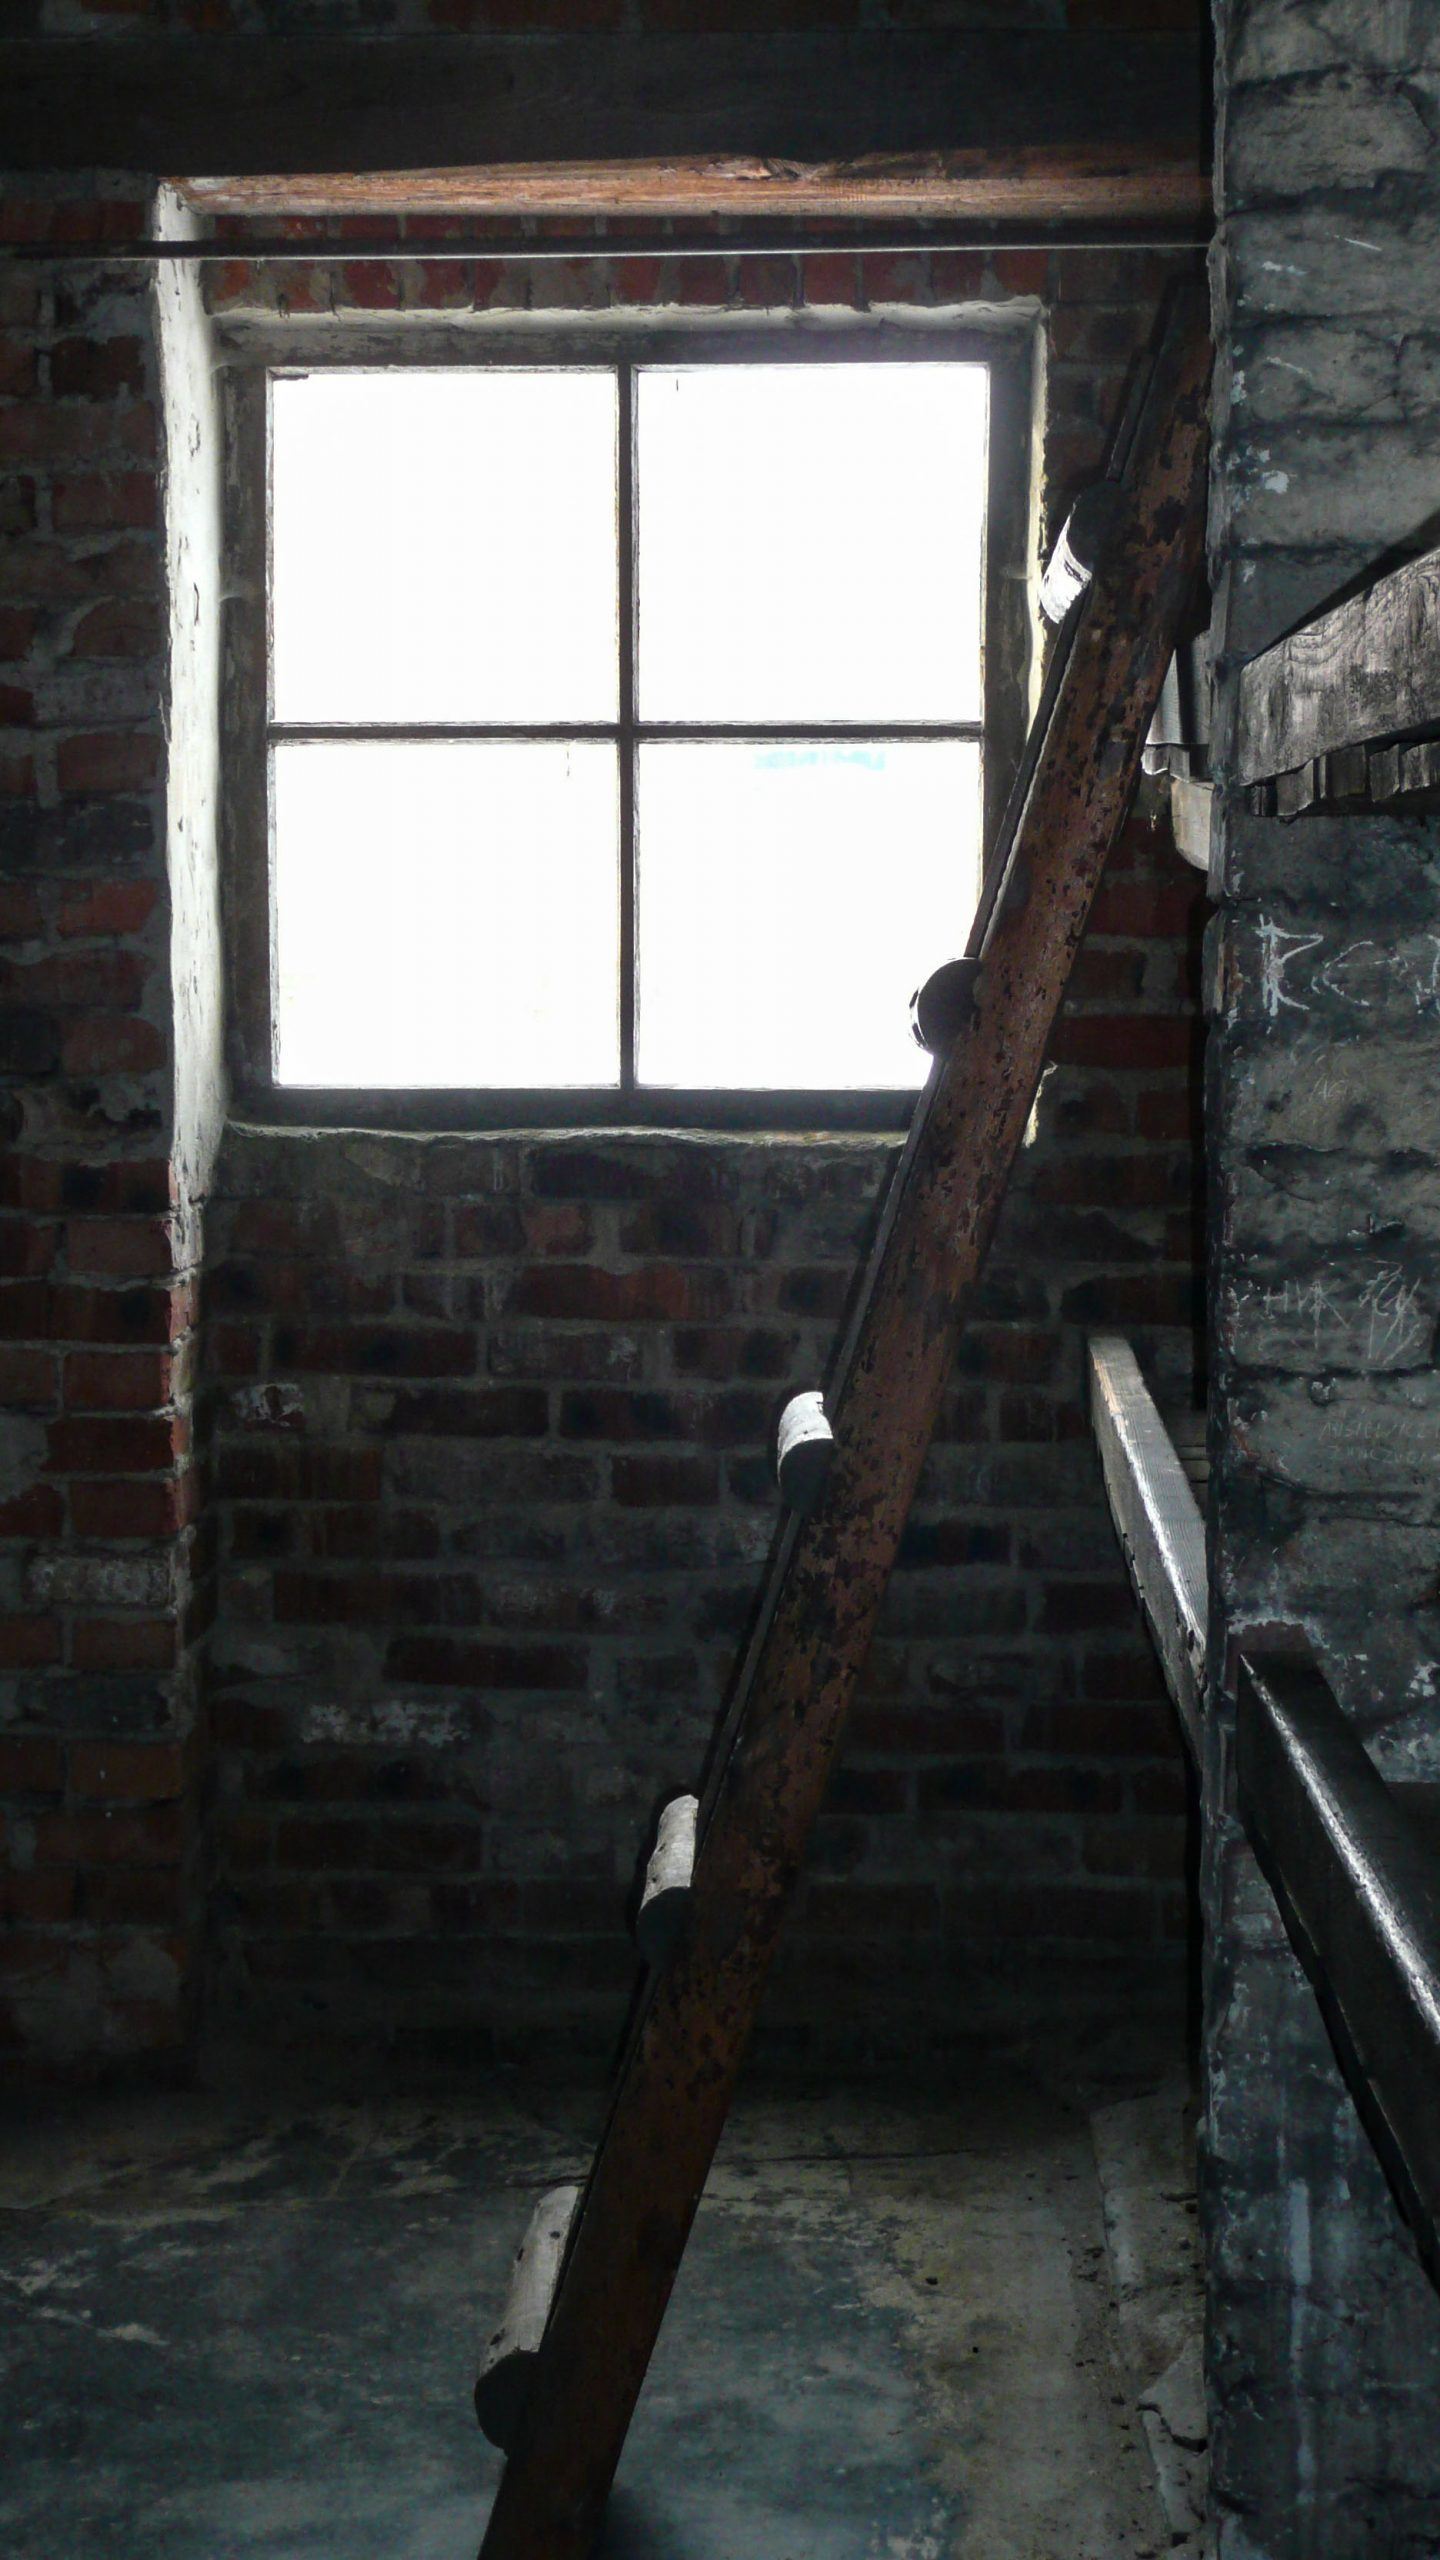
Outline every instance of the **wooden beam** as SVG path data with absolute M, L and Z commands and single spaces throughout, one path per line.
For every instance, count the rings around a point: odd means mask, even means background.
M 1238 1665 L 1236 1772 L 1240 1809 L 1295 1946 L 1313 1982 L 1347 2080 L 1432 2276 L 1440 2280 L 1440 1880 L 1432 1823 L 1411 1813 L 1403 1789 L 1387 1787 L 1313 1660 L 1243 1654 Z
M 585 195 L 617 161 L 655 170 L 658 163 L 694 163 L 735 173 L 725 185 L 782 184 L 791 165 L 843 188 L 848 164 L 890 161 L 902 193 L 914 155 L 990 155 L 1028 184 L 1026 155 L 1079 153 L 1120 154 L 1109 179 L 1158 164 L 1206 165 L 1206 75 L 1200 35 L 989 30 L 494 38 L 440 34 L 387 37 L 129 35 L 122 41 L 20 37 L 0 43 L 0 164 L 13 172 L 98 166 L 178 177 L 304 174 L 312 188 L 322 173 L 483 171 L 571 164 L 586 172 Z
M 1187 1745 L 1199 1764 L 1206 1648 L 1207 1584 L 1204 1524 L 1195 1495 L 1128 1342 L 1117 1336 L 1094 1336 L 1089 1343 L 1092 1420 L 1113 1519 L 1137 1597 L 1158 1652 Z
M 724 156 L 352 173 L 202 177 L 185 182 L 183 191 L 201 214 L 239 214 L 259 221 L 381 213 L 434 217 L 599 216 L 792 220 L 924 217 L 1012 225 L 1093 224 L 1104 232 L 1139 225 L 1194 228 L 1210 218 L 1210 182 L 1188 146 L 1146 148 L 1136 143 L 920 152 L 809 164 Z
M 591 2547 L 760 2000 L 782 1917 L 826 1786 L 951 1368 L 957 1319 L 982 1266 L 1095 890 L 1132 798 L 1143 743 L 1202 553 L 1210 358 L 1199 279 L 1183 295 L 1155 372 L 1113 543 L 1079 612 L 1065 683 L 1038 760 L 1011 861 L 990 919 L 972 1008 L 933 1072 L 835 1422 L 836 1452 L 824 1506 L 786 1530 L 735 1726 L 716 1772 L 681 1941 L 640 2011 L 580 2216 L 530 2398 L 485 2536 L 484 2560 L 583 2560 Z
M 1408 563 L 1257 656 L 1241 671 L 1238 731 L 1240 781 L 1254 785 L 1293 772 L 1336 750 L 1370 745 L 1420 730 L 1440 730 L 1440 549 Z M 1298 805 L 1311 805 L 1313 790 Z

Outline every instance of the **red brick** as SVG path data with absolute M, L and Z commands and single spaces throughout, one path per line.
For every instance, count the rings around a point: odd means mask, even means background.
M 579 1203 L 533 1202 L 524 1207 L 521 1224 L 524 1247 L 529 1254 L 547 1257 L 587 1254 L 594 1242 L 593 1219 L 590 1210 Z M 457 1223 L 457 1251 L 472 1249 L 463 1241 L 465 1230 L 463 1213 Z
M 64 1758 L 62 1746 L 54 1739 L 37 1736 L 0 1736 L 0 1795 L 24 1793 L 60 1793 L 64 1784 Z
M 149 529 L 157 522 L 157 480 L 150 472 L 133 471 L 83 475 L 56 480 L 52 497 L 53 521 L 57 532 L 72 533 Z
M 58 1366 L 53 1357 L 41 1350 L 0 1350 L 0 1404 L 13 1409 L 48 1410 L 55 1401 L 58 1379 Z
M 37 380 L 37 361 L 35 348 L 18 340 L 0 340 L 0 396 L 20 397 L 33 393 Z
M 931 289 L 928 259 L 923 251 L 890 255 L 862 255 L 860 262 L 861 292 L 866 305 L 914 305 L 928 303 Z
M 853 309 L 860 308 L 859 277 L 859 261 L 853 253 L 808 254 L 801 261 L 801 295 L 803 303 L 810 307 L 833 305 Z
M 647 1455 L 615 1458 L 611 1470 L 613 1498 L 624 1507 L 670 1507 L 713 1503 L 718 1497 L 718 1467 L 713 1459 L 696 1455 Z
M 1066 1015 L 1062 1015 L 1052 1040 L 1050 1054 L 1057 1063 L 1149 1070 L 1187 1066 L 1197 1047 L 1200 1032 L 1194 1021 L 1185 1015 Z
M 86 1802 L 165 1803 L 182 1796 L 185 1784 L 184 1747 L 178 1742 L 136 1744 L 132 1743 L 75 1743 L 70 1754 L 70 1778 L 72 1795 Z
M 56 1866 L 22 1871 L 11 1866 L 0 1870 L 0 1921 L 41 1926 L 60 1924 L 75 1916 L 77 1878 L 74 1869 Z
M 144 390 L 146 377 L 145 346 L 138 337 L 98 339 L 74 338 L 58 340 L 51 349 L 51 387 L 56 396 L 108 400 L 122 393 L 139 394 Z
M 935 301 L 946 304 L 969 303 L 981 297 L 987 287 L 987 263 L 983 252 L 967 250 L 935 250 L 930 253 L 931 286 Z
M 72 1663 L 79 1670 L 167 1670 L 174 1666 L 177 1630 L 169 1619 L 76 1620 L 72 1630 Z
M 153 880 L 101 880 L 68 885 L 62 893 L 57 928 L 63 937 L 126 935 L 141 931 L 153 912 L 159 891 Z
M 606 1322 L 701 1320 L 728 1312 L 731 1292 L 728 1274 L 713 1269 L 656 1264 L 623 1274 L 588 1265 L 556 1265 L 521 1270 L 507 1297 L 505 1312 Z
M 41 619 L 34 609 L 18 606 L 0 605 L 0 661 L 14 662 L 26 657 L 37 640 Z
M 166 1469 L 185 1451 L 188 1427 L 180 1415 L 169 1416 L 65 1419 L 52 1425 L 49 1435 L 49 1465 L 53 1471 L 71 1474 L 145 1473 Z
M 150 734 L 116 730 L 76 736 L 62 741 L 57 751 L 57 776 L 62 793 L 143 790 L 155 781 L 160 771 L 161 751 L 159 738 Z
M 58 1662 L 61 1651 L 61 1632 L 58 1619 L 45 1616 L 9 1616 L 0 1618 L 0 1666 L 13 1669 L 41 1667 Z
M 33 691 L 27 686 L 0 683 L 0 728 L 24 729 L 35 726 L 35 699 Z
M 277 1327 L 274 1339 L 274 1362 L 281 1371 L 357 1373 L 369 1376 L 416 1378 L 460 1376 L 474 1371 L 478 1353 L 477 1337 L 471 1330 L 356 1325 L 348 1327 L 310 1328 Z
M 39 1816 L 34 1826 L 37 1864 L 167 1866 L 179 1862 L 185 1846 L 183 1819 L 177 1805 L 167 1804 L 148 1811 L 65 1813 Z
M 1136 1123 L 1139 1134 L 1148 1139 L 1198 1139 L 1199 1099 L 1189 1086 L 1177 1084 L 1173 1087 L 1153 1088 L 1139 1094 L 1136 1105 Z
M 0 1274 L 10 1278 L 32 1277 L 44 1274 L 53 1267 L 58 1231 L 53 1224 L 20 1217 L 0 1218 Z
M 116 1481 L 82 1479 L 71 1484 L 69 1498 L 72 1526 L 77 1536 L 116 1541 L 148 1540 L 173 1535 L 183 1524 L 191 1498 L 178 1480 L 148 1482 L 127 1477 Z
M 37 1483 L 26 1492 L 0 1505 L 0 1537 L 33 1539 L 52 1538 L 59 1535 L 64 1526 L 64 1501 L 56 1487 Z
M 1183 936 L 1204 916 L 1204 888 L 1198 873 L 1172 880 L 1103 879 L 1091 909 L 1089 934 L 1168 939 Z
M 1050 283 L 1048 253 L 1043 250 L 1001 250 L 991 253 L 988 262 L 989 275 L 1004 293 L 1024 297 L 1037 297 L 1043 299 L 1048 295 Z
M 584 1690 L 587 1678 L 587 1658 L 583 1650 L 546 1645 L 502 1645 L 479 1637 L 417 1634 L 396 1636 L 388 1646 L 385 1664 L 386 1679 L 507 1692 Z
M 62 1009 L 97 1009 L 110 1006 L 133 1007 L 138 1001 L 149 973 L 149 962 L 137 951 L 107 947 L 90 950 L 65 949 L 35 961 L 0 960 L 0 998 Z
M 139 1279 L 166 1275 L 172 1267 L 173 1253 L 168 1224 L 161 1218 L 98 1218 L 71 1221 L 67 1229 L 67 1259 L 72 1276 L 82 1278 Z
M 137 1074 L 163 1067 L 169 1054 L 166 1036 L 157 1025 L 137 1016 L 102 1014 L 72 1022 L 63 1033 L 62 1060 L 67 1073 L 78 1075 Z
M 79 1879 L 79 1909 L 86 1926 L 106 1928 L 175 1928 L 184 1924 L 189 1900 L 186 1880 L 181 1870 L 168 1866 L 130 1868 L 123 1866 L 87 1872 Z M 144 2041 L 154 2043 L 154 2030 L 148 2030 Z
M 0 886 L 0 939 L 32 939 L 42 928 L 42 913 L 38 896 L 33 887 L 19 882 L 2 882 Z
M 342 301 L 360 309 L 379 310 L 399 310 L 403 300 L 399 269 L 389 262 L 376 260 L 345 265 L 340 271 L 342 293 L 337 295 L 337 306 Z
M 121 1413 L 151 1411 L 170 1401 L 171 1363 L 168 1351 L 73 1352 L 66 1358 L 64 1374 L 64 1399 L 67 1411 L 78 1413 Z

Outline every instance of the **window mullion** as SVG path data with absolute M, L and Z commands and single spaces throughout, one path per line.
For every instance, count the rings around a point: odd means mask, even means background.
M 637 631 L 634 365 L 627 361 L 618 366 L 618 552 L 620 928 L 620 1077 L 622 1092 L 633 1093 L 636 1085 L 636 933 L 637 881 L 635 822 L 636 784 L 635 689 L 638 635 Z

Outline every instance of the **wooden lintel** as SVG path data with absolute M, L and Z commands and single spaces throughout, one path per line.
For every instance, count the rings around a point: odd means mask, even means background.
M 1134 224 L 1194 227 L 1209 220 L 1209 181 L 1190 153 L 1108 145 L 1069 148 L 918 152 L 806 164 L 728 155 L 356 173 L 207 177 L 186 181 L 183 191 L 200 213 L 245 215 L 258 221 L 359 215 L 624 217 L 831 220 L 916 217 L 1044 226 L 1087 222 L 1107 231 Z
M 1249 785 L 1296 774 L 1322 756 L 1440 727 L 1440 549 L 1407 563 L 1257 656 L 1240 673 L 1239 779 Z M 1312 780 L 1287 785 L 1283 814 L 1293 814 L 1319 797 Z
M 1130 170 L 1187 164 L 1188 212 L 1207 156 L 1204 55 L 1199 35 L 1000 29 L 509 38 L 436 33 L 389 37 L 132 35 L 119 42 L 23 37 L 0 42 L 0 164 L 14 172 L 100 167 L 188 177 L 341 173 L 482 171 L 563 163 L 580 170 L 672 163 L 835 173 L 878 156 L 903 166 L 917 155 L 1059 155 L 1112 152 L 1121 162 L 1098 182 L 1120 186 Z
M 1113 1519 L 1135 1590 L 1161 1660 L 1191 1757 L 1199 1761 L 1206 1644 L 1207 1588 L 1204 1524 L 1190 1483 L 1128 1342 L 1117 1336 L 1095 1336 L 1089 1343 L 1092 1421 Z

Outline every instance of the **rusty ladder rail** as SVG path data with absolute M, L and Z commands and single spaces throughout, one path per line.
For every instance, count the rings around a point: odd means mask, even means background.
M 1111 545 L 1076 613 L 1068 663 L 988 921 L 971 1010 L 928 1079 L 870 1268 L 835 1425 L 835 1460 L 822 1506 L 782 1531 L 753 1637 L 709 1769 L 694 1878 L 678 1943 L 639 2001 L 604 2134 L 579 2207 L 532 2380 L 483 2543 L 482 2560 L 583 2560 L 590 2550 L 723 2123 L 784 1911 L 821 1800 L 948 1376 L 958 1316 L 980 1269 L 1038 1086 L 1048 1041 L 1109 849 L 1124 820 L 1175 634 L 1200 565 L 1210 357 L 1202 279 L 1178 288 L 1154 365 Z

